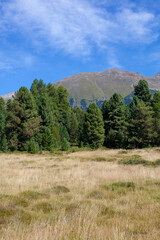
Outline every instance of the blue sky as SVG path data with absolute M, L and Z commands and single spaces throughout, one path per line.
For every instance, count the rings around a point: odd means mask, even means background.
M 160 0 L 153 1 L 149 0 L 68 0 L 0 0 L 0 94 L 3 94 L 18 90 L 22 86 L 26 86 L 30 88 L 32 82 L 35 78 L 42 79 L 47 83 L 56 81 L 73 74 L 81 72 L 102 71 L 112 68 L 118 68 L 124 70 L 138 72 L 147 76 L 152 76 L 160 71 Z

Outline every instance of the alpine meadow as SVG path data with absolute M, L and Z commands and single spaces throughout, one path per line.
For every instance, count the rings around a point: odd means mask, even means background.
M 121 95 L 115 93 L 109 101 L 105 100 L 100 110 L 94 102 L 90 104 L 86 112 L 79 108 L 71 109 L 69 102 L 69 94 L 63 86 L 56 87 L 50 84 L 46 85 L 43 81 L 35 79 L 29 91 L 26 87 L 21 87 L 14 97 L 6 102 L 1 97 L 0 102 L 0 145 L 1 149 L 0 160 L 1 171 L 0 182 L 0 239 L 5 240 L 17 239 L 32 240 L 38 239 L 48 240 L 55 239 L 59 240 L 102 239 L 111 240 L 138 239 L 158 240 L 160 236 L 160 197 L 159 193 L 160 179 L 160 92 L 156 92 L 153 97 L 145 80 L 140 80 L 134 90 L 134 96 L 129 105 L 125 105 L 124 100 Z
M 0 240 L 160 240 L 160 0 L 18 0 L 0 0 Z

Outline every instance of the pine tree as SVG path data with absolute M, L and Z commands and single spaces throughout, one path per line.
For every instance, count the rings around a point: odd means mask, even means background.
M 30 91 L 34 97 L 35 97 L 39 95 L 38 88 L 38 81 L 39 80 L 35 79 L 32 84 L 30 90 Z
M 75 144 L 77 141 L 77 137 L 78 123 L 76 116 L 76 115 L 72 110 L 71 117 L 71 121 L 70 136 L 70 140 L 71 144 Z
M 97 148 L 102 146 L 104 141 L 104 126 L 102 114 L 100 110 L 96 104 L 95 103 L 91 103 L 93 104 L 90 104 L 85 115 L 84 126 L 84 140 L 85 144 L 89 144 L 92 148 Z
M 104 120 L 105 128 L 105 137 L 106 135 L 105 141 L 105 145 L 111 147 L 124 147 L 126 143 L 127 137 L 127 109 L 125 105 L 124 100 L 119 94 L 115 93 L 110 99 L 108 103 L 105 101 L 102 107 L 102 111 Z M 113 135 L 114 137 L 114 142 L 113 139 Z
M 61 148 L 62 151 L 67 151 L 70 147 L 70 145 L 66 138 L 65 137 L 62 139 Z
M 69 134 L 70 128 L 70 122 L 71 110 L 69 100 L 69 95 L 67 89 L 62 86 L 59 86 L 57 90 L 58 96 L 58 100 L 59 98 L 58 102 L 59 118 L 59 122 L 63 124 L 66 128 Z
M 17 149 L 21 150 L 19 149 L 27 150 L 27 146 L 30 139 L 34 137 L 39 131 L 40 127 L 40 122 L 41 120 L 37 113 L 35 101 L 32 95 L 28 90 L 26 87 L 21 87 L 19 91 L 17 92 L 14 100 L 13 101 L 9 101 L 7 105 L 8 115 L 6 121 L 6 131 L 9 142 L 8 141 L 9 146 L 12 150 Z
M 66 139 L 69 143 L 70 138 L 66 127 L 61 123 L 60 125 L 59 132 L 61 139 L 61 143 L 63 139 L 66 138 Z
M 152 96 L 148 86 L 148 82 L 144 80 L 141 80 L 137 83 L 139 84 L 134 87 L 135 95 L 136 96 L 141 100 L 142 100 L 146 103 L 150 103 L 151 101 L 151 96 Z
M 155 132 L 154 134 L 153 121 L 153 112 L 151 107 L 150 106 L 146 106 L 144 102 L 142 101 L 140 101 L 137 106 L 136 109 L 135 113 L 135 117 L 130 120 L 129 127 L 130 131 L 129 129 L 130 136 L 129 137 L 129 142 L 131 145 L 131 147 L 138 148 L 136 147 L 141 148 L 150 146 L 152 144 L 154 137 Z
M 5 148 L 7 148 L 7 141 L 5 133 L 6 116 L 6 113 L 5 102 L 3 98 L 0 98 L 0 150 L 2 150 L 3 152 L 4 146 L 5 144 L 6 146 Z
M 39 116 L 41 116 L 42 121 L 41 125 L 44 127 L 46 127 L 46 126 L 51 128 L 51 126 L 55 124 L 56 120 L 55 119 L 54 112 L 53 114 L 51 102 L 48 95 L 46 94 L 48 93 L 43 93 L 37 97 L 38 112 Z
M 160 144 L 160 92 L 159 92 L 155 93 L 155 94 L 152 101 L 152 105 L 154 113 L 154 128 L 156 133 L 157 133 L 155 137 L 155 143 L 158 147 Z
M 46 127 L 44 132 L 43 135 L 42 145 L 44 150 L 50 151 L 51 150 L 54 148 L 54 143 L 55 139 L 52 133 L 50 128 L 48 127 Z
M 6 128 L 6 134 L 8 141 L 8 148 L 11 150 L 18 150 L 19 146 L 19 142 L 18 137 L 19 136 L 21 127 L 20 128 L 21 120 L 21 109 L 19 105 L 19 102 L 15 99 L 13 100 L 8 100 L 7 105 L 7 110 L 6 125 L 5 130 Z

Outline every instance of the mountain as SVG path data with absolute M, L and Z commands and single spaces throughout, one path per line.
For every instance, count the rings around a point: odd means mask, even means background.
M 99 106 L 106 99 L 108 99 L 116 92 L 122 95 L 124 98 L 130 94 L 134 89 L 134 85 L 136 85 L 139 80 L 143 79 L 147 81 L 151 90 L 160 90 L 160 72 L 153 77 L 147 77 L 135 72 L 125 71 L 113 68 L 102 72 L 97 72 L 81 73 L 70 76 L 54 83 L 53 84 L 57 87 L 61 85 L 67 88 L 70 94 L 70 102 L 73 107 L 78 106 L 84 107 L 91 102 L 96 102 Z
M 147 77 L 135 72 L 125 71 L 113 68 L 102 72 L 97 72 L 81 73 L 70 76 L 63 79 L 52 84 L 57 87 L 62 85 L 68 89 L 70 96 L 70 102 L 72 107 L 76 107 L 78 106 L 82 108 L 82 109 L 86 109 L 87 105 L 92 102 L 96 102 L 98 106 L 101 106 L 104 100 L 107 99 L 107 100 L 116 92 L 122 95 L 127 101 L 132 97 L 132 93 L 134 89 L 134 85 L 136 85 L 139 80 L 143 79 L 147 81 L 151 90 L 160 90 L 160 72 L 155 75 L 156 76 L 151 77 Z M 7 94 L 2 96 L 5 100 L 10 99 L 14 93 Z
M 1 97 L 6 101 L 7 101 L 12 98 L 12 95 L 14 97 L 15 96 L 15 92 L 13 92 L 3 95 L 0 96 Z

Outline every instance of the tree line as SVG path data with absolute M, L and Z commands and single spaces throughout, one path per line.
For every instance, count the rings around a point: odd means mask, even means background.
M 134 95 L 133 99 L 129 105 L 125 105 L 124 100 L 121 95 L 116 93 L 111 97 L 109 101 L 105 100 L 100 110 L 95 103 L 90 104 L 86 112 L 78 108 L 72 109 L 69 102 L 69 95 L 67 89 L 62 86 L 56 87 L 51 84 L 46 85 L 43 81 L 35 79 L 29 91 L 26 87 L 22 87 L 16 92 L 15 97 L 6 102 L 0 97 L 0 151 L 6 152 L 9 151 L 27 151 L 31 153 L 37 153 L 43 151 L 53 151 L 56 149 L 66 150 L 73 146 L 96 148 L 103 146 L 111 148 L 141 148 L 160 145 L 160 92 L 156 92 L 153 97 L 149 89 L 148 84 L 145 80 L 140 80 L 138 84 L 134 87 Z

